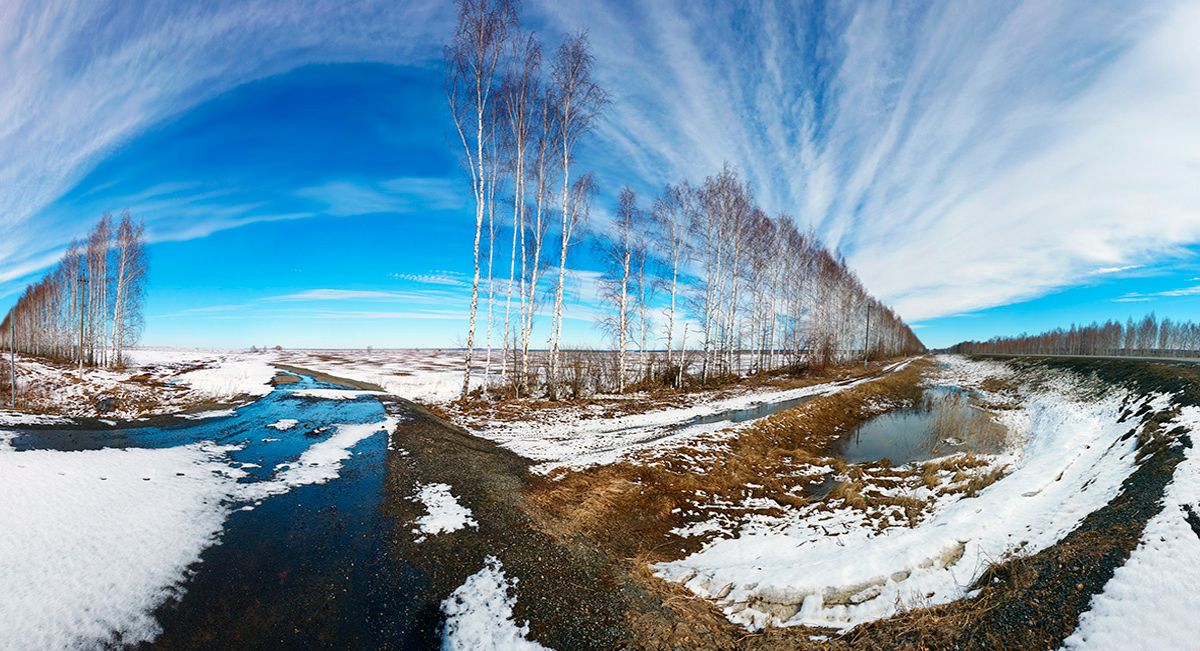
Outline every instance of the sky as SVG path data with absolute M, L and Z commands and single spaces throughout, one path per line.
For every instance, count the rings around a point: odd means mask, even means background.
M 701 180 L 729 161 L 750 181 L 764 210 L 789 213 L 847 257 L 869 291 L 896 309 L 929 347 L 1152 312 L 1163 318 L 1200 320 L 1200 43 L 1200 2 L 1075 0 L 1008 2 L 659 2 L 526 0 L 522 20 L 552 49 L 568 31 L 588 29 L 599 79 L 613 102 L 579 153 L 579 168 L 596 170 L 600 189 L 593 218 L 601 225 L 625 184 L 650 198 L 666 183 Z M 0 312 L 103 214 L 128 209 L 148 227 L 152 259 L 144 345 L 218 347 L 451 347 L 465 342 L 473 221 L 467 177 L 452 149 L 440 57 L 455 20 L 448 1 L 330 0 L 148 3 L 17 0 L 0 4 Z M 578 345 L 603 345 L 593 257 L 581 246 L 575 257 L 565 340 Z

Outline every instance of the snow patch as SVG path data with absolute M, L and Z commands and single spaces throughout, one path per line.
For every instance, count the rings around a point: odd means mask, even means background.
M 228 397 L 238 395 L 265 396 L 273 390 L 270 384 L 277 372 L 262 356 L 230 355 L 212 362 L 212 366 L 185 373 L 179 376 L 177 382 L 190 387 L 196 392 L 212 397 Z
M 512 609 L 516 602 L 515 596 L 509 594 L 510 590 L 515 593 L 517 579 L 507 580 L 498 559 L 488 555 L 484 569 L 470 577 L 441 604 L 446 617 L 442 647 L 444 651 L 496 651 L 543 650 L 548 648 L 527 639 L 529 628 L 527 623 L 518 626 L 513 620 Z
M 299 421 L 295 419 L 281 419 L 265 426 L 276 429 L 280 431 L 285 431 L 290 429 L 299 423 Z
M 181 413 L 177 415 L 188 420 L 201 420 L 220 417 L 228 417 L 236 415 L 236 411 L 232 409 L 220 409 L 193 413 Z
M 331 436 L 310 446 L 294 462 L 276 465 L 274 478 L 265 481 L 240 485 L 238 497 L 247 501 L 257 501 L 273 495 L 286 493 L 293 487 L 312 484 L 322 484 L 338 477 L 343 461 L 351 456 L 350 449 L 363 440 L 381 432 L 390 433 L 400 420 L 388 417 L 381 421 L 370 423 L 336 425 L 337 431 Z
M 352 400 L 367 396 L 383 395 L 380 392 L 372 391 L 334 389 L 300 389 L 291 391 L 292 395 L 304 397 L 333 400 Z
M 416 541 L 421 542 L 428 536 L 445 532 L 449 533 L 467 527 L 477 527 L 478 523 L 473 518 L 470 510 L 462 506 L 451 493 L 449 484 L 436 483 L 421 486 L 415 498 L 426 507 L 427 513 L 416 520 L 417 528 L 412 532 L 423 534 Z
M 39 414 L 33 414 L 7 410 L 0 410 L 0 426 L 13 426 L 11 427 L 38 425 L 56 425 L 69 424 L 74 421 L 68 418 L 60 416 Z
M 76 648 L 110 644 L 149 641 L 160 631 L 151 611 L 179 590 L 189 567 L 205 548 L 215 543 L 227 513 L 226 501 L 242 473 L 221 461 L 227 448 L 204 443 L 165 449 L 109 449 L 71 452 L 51 451 L 14 451 L 6 442 L 0 445 L 0 558 L 0 648 Z

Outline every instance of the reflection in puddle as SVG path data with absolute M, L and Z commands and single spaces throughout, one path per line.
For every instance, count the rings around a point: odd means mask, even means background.
M 850 463 L 873 462 L 887 459 L 893 465 L 926 460 L 955 453 L 968 451 L 984 453 L 998 452 L 1003 440 L 1003 430 L 982 411 L 971 404 L 968 396 L 960 389 L 949 387 L 935 387 L 925 391 L 917 407 L 892 411 L 872 418 L 862 424 L 843 441 L 838 454 Z

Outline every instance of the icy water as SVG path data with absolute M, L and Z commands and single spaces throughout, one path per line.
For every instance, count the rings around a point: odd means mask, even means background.
M 193 647 L 217 643 L 256 648 L 287 640 L 289 645 L 308 647 L 369 648 L 401 644 L 420 621 L 432 616 L 415 597 L 429 582 L 427 577 L 390 553 L 387 542 L 398 526 L 384 512 L 384 474 L 389 434 L 379 431 L 353 445 L 336 478 L 321 484 L 300 485 L 252 504 L 232 503 L 219 543 L 206 548 L 183 587 L 183 595 L 154 611 L 163 630 L 152 646 Z M 372 395 L 337 400 L 296 395 L 298 389 L 346 389 L 304 377 L 252 403 L 239 407 L 231 414 L 176 422 L 164 426 L 92 431 L 52 430 L 26 431 L 10 441 L 17 450 L 47 449 L 160 448 L 206 441 L 239 447 L 228 452 L 230 460 L 248 474 L 239 483 L 269 481 L 308 448 L 335 435 L 338 424 L 372 423 L 384 420 L 384 406 Z M 268 426 L 284 419 L 299 421 L 284 431 Z
M 839 450 L 839 456 L 852 463 L 871 462 L 887 459 L 894 465 L 926 460 L 964 449 L 962 442 L 941 440 L 934 433 L 934 412 L 928 407 L 933 400 L 962 394 L 961 390 L 950 387 L 935 387 L 925 391 L 917 407 L 891 411 L 869 419 L 853 431 L 842 443 Z
M 746 408 L 734 409 L 703 416 L 698 416 L 677 426 L 677 429 L 685 429 L 689 427 L 723 422 L 738 423 L 762 418 L 784 410 L 789 409 L 811 400 L 818 396 L 806 396 L 798 398 L 770 403 L 756 403 Z

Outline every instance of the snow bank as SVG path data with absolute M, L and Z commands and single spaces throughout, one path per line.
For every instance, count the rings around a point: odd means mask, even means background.
M 421 486 L 415 499 L 425 506 L 427 514 L 417 519 L 417 528 L 412 532 L 423 534 L 416 541 L 422 542 L 426 536 L 445 532 L 449 533 L 467 527 L 477 527 L 478 523 L 473 518 L 470 510 L 460 505 L 451 493 L 449 484 L 436 483 Z
M 514 592 L 517 579 L 507 580 L 499 562 L 494 556 L 488 556 L 483 569 L 470 577 L 442 603 L 442 609 L 447 617 L 443 634 L 443 651 L 499 651 L 540 650 L 548 648 L 526 638 L 529 632 L 528 623 L 518 626 L 512 619 L 515 597 L 509 595 L 510 587 Z
M 276 374 L 276 370 L 263 355 L 229 355 L 218 358 L 211 366 L 182 374 L 178 376 L 177 383 L 190 387 L 197 392 L 213 398 L 231 397 L 237 395 L 266 396 L 272 389 L 270 383 Z
M 1112 649 L 1158 651 L 1192 651 L 1200 647 L 1200 544 L 1200 535 L 1187 520 L 1190 512 L 1200 516 L 1200 452 L 1197 448 L 1196 432 L 1200 431 L 1200 408 L 1186 407 L 1175 423 L 1166 425 L 1168 430 L 1180 423 L 1192 432 L 1193 446 L 1185 451 L 1186 457 L 1176 468 L 1172 481 L 1166 488 L 1162 511 L 1147 523 L 1139 544 L 1125 564 L 1117 569 L 1101 593 L 1093 597 L 1090 610 L 1081 616 L 1079 627 L 1065 642 L 1063 648 L 1069 650 Z
M 22 426 L 39 425 L 53 425 L 70 424 L 72 420 L 62 416 L 39 414 L 33 414 L 8 410 L 0 410 L 0 426 L 18 427 Z
M 228 511 L 223 504 L 241 473 L 220 460 L 226 448 L 203 444 L 164 449 L 110 449 L 74 452 L 42 451 L 15 452 L 7 443 L 0 443 L 0 592 L 0 649 L 88 647 L 120 641 L 128 643 L 151 640 L 160 630 L 150 611 L 171 596 L 203 549 L 214 543 Z
M 937 505 L 932 515 L 915 528 L 891 528 L 878 535 L 852 510 L 834 511 L 817 528 L 802 520 L 767 530 L 748 530 L 740 537 L 718 541 L 694 555 L 655 568 L 661 577 L 682 583 L 698 595 L 715 600 L 731 620 L 756 630 L 768 625 L 808 625 L 845 629 L 895 613 L 905 607 L 946 603 L 966 596 L 967 589 L 991 562 L 1015 554 L 1032 554 L 1059 541 L 1087 515 L 1112 499 L 1133 468 L 1135 439 L 1119 440 L 1131 425 L 1117 422 L 1123 397 L 1115 392 L 1098 401 L 1076 401 L 1070 398 L 1076 388 L 1064 378 L 1046 392 L 1028 396 L 1024 409 L 1006 414 L 1011 424 L 1029 435 L 1024 449 L 999 460 L 1009 465 L 1012 473 L 971 498 L 952 498 Z

